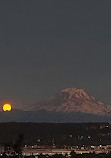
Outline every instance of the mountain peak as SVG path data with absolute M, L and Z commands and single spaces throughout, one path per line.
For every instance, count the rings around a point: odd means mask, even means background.
M 55 96 L 48 99 L 47 100 L 40 103 L 36 104 L 32 107 L 32 110 L 38 109 L 36 110 L 42 110 L 58 112 L 68 112 L 66 113 L 73 112 L 78 112 L 90 114 L 101 115 L 110 115 L 111 113 L 111 107 L 110 105 L 106 105 L 100 101 L 99 101 L 94 97 L 90 96 L 86 90 L 77 88 L 65 88 L 56 95 Z
M 87 92 L 83 89 L 75 88 L 68 88 L 64 89 L 60 92 L 64 93 L 65 92 L 69 94 L 71 96 L 69 97 L 76 96 L 74 97 L 79 98 L 90 99 L 91 98 Z

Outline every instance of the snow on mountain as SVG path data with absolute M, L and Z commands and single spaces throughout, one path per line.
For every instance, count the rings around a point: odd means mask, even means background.
M 54 97 L 48 99 L 43 101 L 38 102 L 32 106 L 30 108 L 31 111 L 40 110 L 52 111 L 59 112 L 68 112 L 66 113 L 74 112 L 78 112 L 91 114 L 100 115 L 110 115 L 111 113 L 111 107 L 110 105 L 106 105 L 100 101 L 99 101 L 95 98 L 89 95 L 84 89 L 71 88 L 67 88 L 65 89 L 64 89 Z

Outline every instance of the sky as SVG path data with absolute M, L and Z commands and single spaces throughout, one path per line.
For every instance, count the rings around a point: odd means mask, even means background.
M 9 100 L 13 102 L 18 106 L 27 106 L 36 102 L 39 98 L 53 96 L 63 89 L 69 87 L 82 88 L 86 89 L 89 93 L 105 103 L 111 104 L 111 1 L 101 0 L 95 0 L 91 1 L 87 0 L 41 0 L 1 0 L 0 3 L 0 101 Z

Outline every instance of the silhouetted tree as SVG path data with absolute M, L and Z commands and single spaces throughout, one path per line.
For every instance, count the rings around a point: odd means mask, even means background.
M 21 133 L 18 137 L 17 141 L 16 142 L 13 146 L 13 148 L 15 152 L 18 156 L 18 157 L 22 157 L 23 143 L 23 138 L 24 138 L 22 134 Z

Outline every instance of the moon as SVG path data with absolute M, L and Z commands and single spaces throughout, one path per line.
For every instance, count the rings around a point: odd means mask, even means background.
M 3 111 L 11 111 L 12 109 L 12 108 L 11 104 L 4 104 L 3 107 Z

